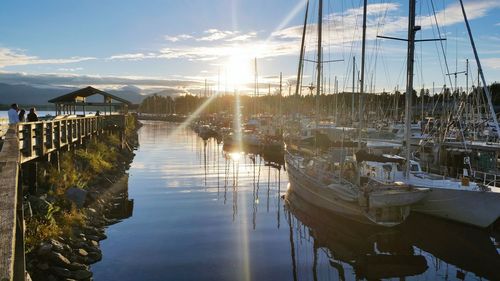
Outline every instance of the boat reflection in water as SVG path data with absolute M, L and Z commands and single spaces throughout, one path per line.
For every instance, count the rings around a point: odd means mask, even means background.
M 312 205 L 300 197 L 289 188 L 285 197 L 285 205 L 289 213 L 287 217 L 290 229 L 291 252 L 294 280 L 301 280 L 305 271 L 312 275 L 312 280 L 322 280 L 326 278 L 320 274 L 333 271 L 338 276 L 329 276 L 335 280 L 358 279 L 375 280 L 379 279 L 413 277 L 409 279 L 475 280 L 482 278 L 500 280 L 500 257 L 488 233 L 483 230 L 413 213 L 406 222 L 397 227 L 388 229 L 354 222 Z M 311 238 L 313 240 L 311 252 L 313 265 L 308 269 L 300 266 L 299 260 L 296 256 L 300 251 L 295 249 L 306 244 Z M 318 270 L 318 264 L 325 264 L 324 259 L 328 259 L 329 266 L 328 270 Z
M 410 216 L 406 224 L 401 225 L 402 235 L 408 238 L 410 243 L 421 250 L 427 252 L 433 256 L 436 263 L 434 267 L 441 267 L 443 262 L 449 265 L 453 265 L 456 269 L 455 278 L 465 280 L 483 278 L 490 280 L 500 280 L 500 255 L 496 246 L 494 245 L 499 243 L 493 239 L 489 231 L 475 227 L 420 214 L 415 213 Z
M 414 248 L 400 240 L 401 235 L 397 230 L 378 227 L 354 222 L 327 212 L 305 201 L 289 189 L 286 195 L 286 207 L 296 219 L 288 215 L 291 239 L 291 243 L 301 243 L 302 239 L 314 238 L 313 249 L 313 279 L 318 281 L 317 263 L 318 251 L 323 251 L 329 260 L 329 264 L 338 271 L 338 279 L 345 280 L 347 273 L 351 268 L 357 280 L 364 278 L 369 280 L 387 278 L 401 277 L 417 275 L 426 271 L 428 267 L 425 257 L 414 253 Z M 293 238 L 293 227 L 298 228 L 307 227 L 307 233 L 302 232 L 302 236 Z M 295 245 L 291 245 L 293 250 Z

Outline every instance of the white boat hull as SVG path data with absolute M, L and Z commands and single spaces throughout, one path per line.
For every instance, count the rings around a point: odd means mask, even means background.
M 430 215 L 480 227 L 485 227 L 489 226 L 497 220 L 500 216 L 500 193 L 496 192 L 486 192 L 441 188 L 430 188 L 431 190 L 425 198 L 417 204 L 412 207 L 412 211 L 414 211 Z

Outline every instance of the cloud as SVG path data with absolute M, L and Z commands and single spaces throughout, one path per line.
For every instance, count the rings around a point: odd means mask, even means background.
M 179 34 L 181 35 L 171 36 L 168 35 L 164 36 L 164 38 L 165 40 L 173 42 L 177 42 L 183 40 L 185 40 L 193 38 L 193 36 L 186 34 Z
M 386 35 L 386 36 L 406 30 L 408 19 L 406 16 L 399 16 L 393 13 L 400 10 L 400 4 L 396 3 L 381 3 L 377 4 L 369 4 L 367 8 L 368 13 L 367 24 L 367 40 L 375 40 L 377 35 Z M 353 36 L 360 34 L 361 15 L 363 11 L 363 7 L 349 9 L 342 13 L 334 13 L 330 14 L 325 17 L 324 24 L 329 26 L 328 30 L 324 31 L 324 36 L 334 42 L 352 42 L 361 40 L 361 36 Z M 479 18 L 484 17 L 489 10 L 500 7 L 500 1 L 492 0 L 478 0 L 465 2 L 465 9 L 469 20 L 473 20 Z M 453 25 L 464 21 L 460 3 L 449 4 L 445 9 L 436 12 L 436 16 L 438 23 L 441 27 Z M 280 39 L 298 39 L 302 37 L 303 25 L 296 25 L 276 31 L 271 36 Z M 417 16 L 416 22 L 424 29 L 431 29 L 435 24 L 435 20 L 434 15 Z M 315 41 L 315 31 L 317 28 L 317 24 L 308 24 L 307 28 L 310 32 L 312 36 L 311 41 Z
M 500 58 L 486 58 L 481 60 L 484 65 L 489 68 L 494 69 L 500 69 Z
M 230 42 L 241 41 L 248 41 L 248 40 L 256 37 L 257 33 L 255 32 L 248 32 L 250 33 L 238 35 L 234 37 L 226 39 L 226 41 Z
M 150 53 L 146 54 L 142 53 L 131 53 L 127 54 L 122 54 L 114 55 L 106 59 L 109 60 L 123 60 L 134 61 L 138 61 L 150 58 L 155 58 L 156 56 L 156 54 L 154 53 Z
M 223 31 L 216 29 L 210 29 L 203 32 L 208 35 L 195 39 L 198 41 L 215 41 L 227 38 L 236 34 L 237 34 L 237 32 L 231 31 Z
M 68 58 L 48 59 L 42 59 L 35 56 L 26 55 L 23 51 L 6 48 L 0 48 L 0 68 L 4 68 L 10 66 L 24 65 L 47 64 L 63 64 L 74 63 L 83 61 L 92 60 L 97 59 L 93 57 L 72 57 Z
M 171 42 L 178 42 L 189 39 L 193 39 L 199 42 L 213 42 L 223 40 L 230 42 L 241 41 L 246 41 L 250 39 L 255 38 L 257 34 L 257 32 L 242 33 L 239 31 L 222 30 L 211 28 L 212 29 L 205 30 L 202 35 L 197 37 L 193 35 L 183 34 L 172 36 L 168 35 L 164 36 L 164 39 Z
M 163 79 L 151 77 L 115 76 L 83 75 L 54 73 L 56 74 L 31 74 L 12 72 L 0 72 L 0 83 L 15 84 L 23 84 L 40 86 L 63 87 L 82 87 L 90 85 L 110 89 L 114 88 L 116 89 L 127 86 L 133 85 L 143 90 L 152 89 L 164 89 L 168 88 L 180 91 L 190 91 L 203 88 L 203 81 L 184 79 Z
M 66 72 L 74 72 L 83 70 L 83 68 L 81 67 L 77 67 L 75 68 L 60 68 L 56 69 L 59 71 Z

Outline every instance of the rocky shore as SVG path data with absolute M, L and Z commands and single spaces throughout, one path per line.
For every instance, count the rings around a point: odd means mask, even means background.
M 60 236 L 40 243 L 34 250 L 27 254 L 27 269 L 33 280 L 49 281 L 64 280 L 92 280 L 92 272 L 90 266 L 102 259 L 102 251 L 101 253 L 99 242 L 107 238 L 105 231 L 107 226 L 120 222 L 122 218 L 131 216 L 127 214 L 123 215 L 116 215 L 117 208 L 129 210 L 129 206 L 123 206 L 123 202 L 129 202 L 127 193 L 128 183 L 128 175 L 125 174 L 109 180 L 115 181 L 102 191 L 93 190 L 88 197 L 93 202 L 81 210 L 86 218 L 86 225 L 72 228 L 73 236 L 65 237 Z
M 112 167 L 99 174 L 95 174 L 84 186 L 73 186 L 62 191 L 55 191 L 53 186 L 39 192 L 35 195 L 28 195 L 25 199 L 26 239 L 26 268 L 30 279 L 35 281 L 84 280 L 92 280 L 91 265 L 101 260 L 103 256 L 99 242 L 107 238 L 105 231 L 106 227 L 119 222 L 123 219 L 131 216 L 134 201 L 128 199 L 128 177 L 127 173 L 134 156 L 133 149 L 138 146 L 136 130 L 127 139 L 127 149 L 118 152 L 113 155 Z M 83 164 L 72 158 L 71 162 L 76 166 L 74 173 L 79 177 L 89 169 Z M 61 171 L 65 178 L 69 171 Z

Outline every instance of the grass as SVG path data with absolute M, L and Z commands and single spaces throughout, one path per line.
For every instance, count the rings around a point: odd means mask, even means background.
M 126 156 L 122 154 L 119 148 L 120 140 L 117 135 L 110 134 L 104 135 L 98 141 L 95 139 L 88 143 L 86 147 L 60 154 L 59 164 L 59 168 L 48 164 L 47 171 L 47 175 L 41 178 L 39 185 L 47 190 L 48 195 L 54 198 L 54 203 L 50 204 L 49 211 L 44 214 L 35 214 L 31 217 L 26 218 L 26 251 L 29 252 L 36 248 L 39 243 L 43 241 L 61 236 L 69 237 L 73 236 L 74 229 L 86 225 L 87 219 L 81 210 L 76 208 L 74 204 L 65 198 L 65 193 L 69 188 L 74 187 L 85 189 L 100 176 L 114 172 L 117 168 L 116 163 L 120 163 L 124 161 Z

